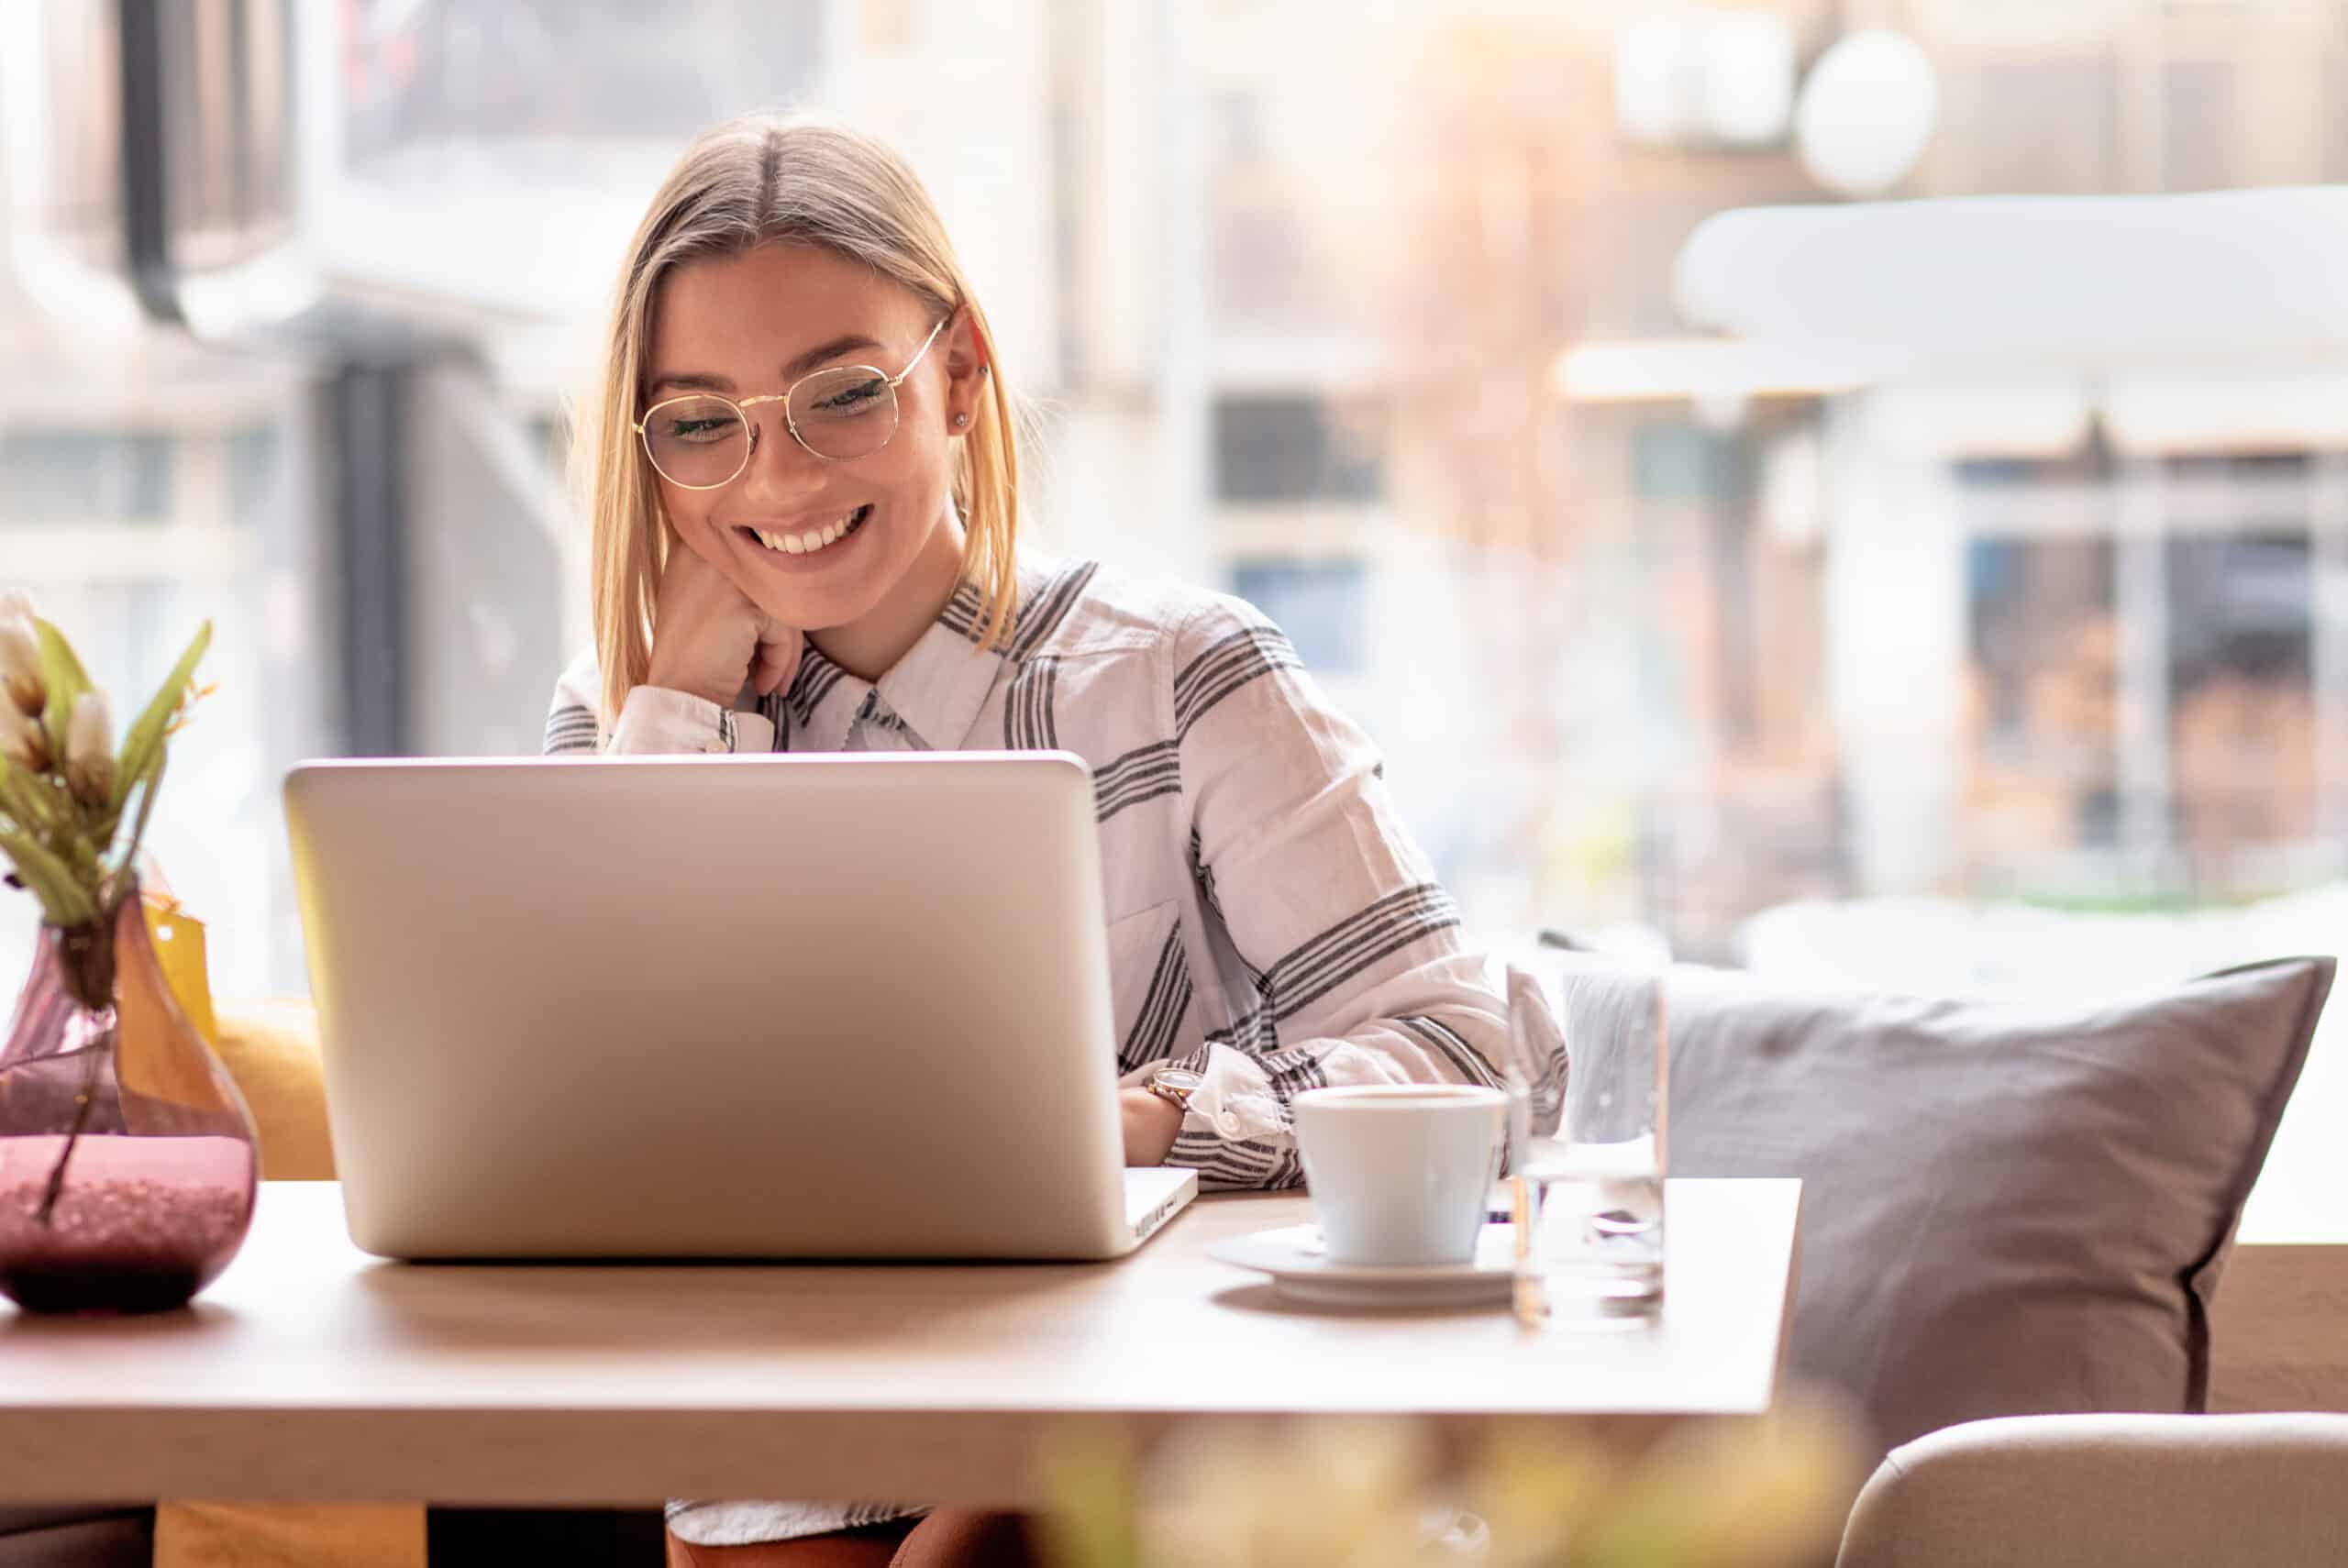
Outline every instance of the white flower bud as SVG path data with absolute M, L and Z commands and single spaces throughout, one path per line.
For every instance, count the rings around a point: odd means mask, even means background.
M 45 772 L 52 760 L 44 733 L 36 719 L 19 711 L 13 703 L 0 702 L 0 756 L 35 773 Z
M 116 774 L 109 709 L 103 692 L 91 689 L 74 701 L 67 724 L 65 769 L 68 784 L 75 797 L 89 805 L 100 805 L 110 798 Z
M 41 710 L 47 696 L 38 642 L 29 613 L 17 613 L 23 602 L 21 596 L 11 595 L 6 602 L 0 602 L 0 696 L 20 714 L 38 714 Z

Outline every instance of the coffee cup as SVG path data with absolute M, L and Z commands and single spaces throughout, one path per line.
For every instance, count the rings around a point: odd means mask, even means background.
M 1307 1181 L 1331 1262 L 1365 1266 L 1444 1266 L 1471 1263 L 1501 1150 L 1507 1098 L 1498 1089 L 1469 1086 L 1399 1084 L 1313 1089 L 1294 1098 L 1293 1120 Z

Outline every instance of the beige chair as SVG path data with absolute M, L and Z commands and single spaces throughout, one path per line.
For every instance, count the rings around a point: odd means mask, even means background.
M 1936 1431 L 1891 1452 L 1865 1487 L 1848 1522 L 1836 1568 L 2329 1568 L 2348 1561 L 2348 1416 L 2307 1414 L 2211 1416 L 2100 1414 L 2023 1417 L 1977 1421 Z

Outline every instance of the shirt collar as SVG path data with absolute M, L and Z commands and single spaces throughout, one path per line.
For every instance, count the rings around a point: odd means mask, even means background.
M 844 746 L 850 722 L 871 687 L 828 659 L 810 641 L 803 643 L 798 670 L 781 700 L 792 725 L 805 740 L 789 749 L 837 751 Z
M 921 639 L 880 679 L 879 697 L 926 747 L 938 750 L 964 749 L 981 707 L 1003 667 L 1001 654 L 977 646 L 970 637 L 941 619 L 926 628 Z
M 796 749 L 836 751 L 844 748 L 851 727 L 873 693 L 928 750 L 964 749 L 980 711 L 1004 664 L 1003 655 L 978 645 L 983 616 L 980 596 L 974 585 L 964 583 L 914 645 L 875 684 L 855 677 L 825 657 L 810 641 L 804 646 L 799 669 L 783 701 L 804 740 Z

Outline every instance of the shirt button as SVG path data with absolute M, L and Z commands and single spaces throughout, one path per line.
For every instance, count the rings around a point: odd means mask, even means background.
M 1226 1110 L 1218 1114 L 1215 1119 L 1215 1125 L 1227 1136 L 1236 1136 L 1239 1129 L 1239 1121 L 1235 1114 Z

